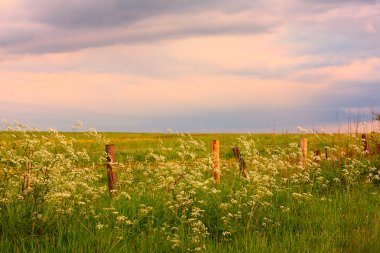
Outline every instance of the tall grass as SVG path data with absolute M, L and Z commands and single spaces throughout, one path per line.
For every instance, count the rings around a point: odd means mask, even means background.
M 299 135 L 246 135 L 130 134 L 96 133 L 98 132 L 61 134 L 53 130 L 41 133 L 20 123 L 1 132 L 0 157 L 0 252 L 186 252 L 190 251 L 213 252 L 378 252 L 380 233 L 379 227 L 380 221 L 379 160 L 378 155 L 369 156 L 363 153 L 361 140 L 359 136 L 309 135 L 310 147 L 322 149 L 329 144 L 328 160 L 322 155 L 320 165 L 310 151 L 306 169 L 300 165 Z M 118 188 L 111 199 L 108 193 L 105 165 L 104 143 L 113 142 L 119 150 L 117 154 L 117 166 Z M 218 138 L 223 146 L 221 152 L 221 185 L 216 185 L 212 177 L 212 164 L 208 142 L 213 138 Z M 242 176 L 230 149 L 232 145 L 238 145 L 246 163 L 250 181 Z M 377 144 L 377 136 L 373 135 L 372 144 Z M 26 177 L 29 183 L 25 186 Z

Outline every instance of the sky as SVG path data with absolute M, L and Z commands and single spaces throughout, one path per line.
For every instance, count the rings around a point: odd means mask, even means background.
M 315 130 L 325 128 L 336 129 L 338 122 L 369 121 L 371 112 L 380 112 L 380 1 L 370 0 L 144 0 L 0 0 L 0 117 L 10 122 L 16 120 L 44 130 L 49 127 L 68 132 L 76 121 L 82 121 L 85 128 L 95 128 L 100 131 L 143 132 L 165 132 L 169 129 L 182 132 L 295 132 L 298 126 Z

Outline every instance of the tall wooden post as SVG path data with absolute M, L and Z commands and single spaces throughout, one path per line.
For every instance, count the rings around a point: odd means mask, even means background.
M 307 138 L 301 138 L 301 144 L 300 142 L 301 150 L 302 154 L 301 161 L 303 168 L 306 168 L 307 162 L 307 157 L 308 149 L 307 142 Z
M 362 136 L 363 146 L 363 150 L 366 156 L 367 155 L 369 154 L 368 143 L 367 134 L 363 133 Z
M 220 179 L 219 162 L 219 141 L 217 140 L 212 140 L 211 145 L 212 156 L 213 168 L 213 174 L 216 184 L 220 184 Z
M 114 167 L 115 161 L 115 145 L 113 144 L 108 144 L 110 145 L 106 145 L 105 148 L 107 155 L 107 169 L 108 185 L 108 189 L 111 195 L 112 195 L 112 190 L 116 188 L 116 172 Z
M 26 172 L 23 177 L 22 192 L 23 193 L 27 192 L 30 186 L 30 180 L 29 182 L 30 172 L 33 167 L 33 163 L 31 162 L 27 162 L 27 168 Z

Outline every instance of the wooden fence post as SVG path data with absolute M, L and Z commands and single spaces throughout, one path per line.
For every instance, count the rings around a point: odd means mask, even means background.
M 239 165 L 240 171 L 243 176 L 244 177 L 248 180 L 250 179 L 249 175 L 246 169 L 246 165 L 244 160 L 242 156 L 238 147 L 233 147 L 232 150 L 234 154 L 236 159 L 239 163 Z
M 220 183 L 220 179 L 219 162 L 219 141 L 217 140 L 212 140 L 211 147 L 212 152 L 213 170 L 213 174 L 216 184 L 218 184 Z
M 361 137 L 362 137 L 363 145 L 363 150 L 366 156 L 367 155 L 369 154 L 368 143 L 367 134 L 363 133 Z
M 328 149 L 329 148 L 325 147 L 325 160 L 329 159 L 328 158 Z
M 308 151 L 307 142 L 307 138 L 301 138 L 301 144 L 300 142 L 301 150 L 302 154 L 301 161 L 303 167 L 306 168 L 307 162 L 307 155 Z
M 320 150 L 316 150 L 315 152 L 315 156 L 314 159 L 317 164 L 320 164 L 321 160 L 321 151 Z
M 33 165 L 33 163 L 31 162 L 27 162 L 27 170 L 23 177 L 22 192 L 23 193 L 24 193 L 29 189 L 30 185 L 29 177 L 30 175 L 30 170 L 32 169 Z
M 116 188 L 116 173 L 114 168 L 115 160 L 115 145 L 113 144 L 109 144 L 105 146 L 105 148 L 107 155 L 107 169 L 108 185 L 108 189 L 110 194 L 112 195 L 112 190 Z

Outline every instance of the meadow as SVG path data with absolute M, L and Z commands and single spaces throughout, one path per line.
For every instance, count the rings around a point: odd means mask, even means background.
M 83 132 L 60 133 L 52 129 L 44 133 L 19 123 L 13 125 L 6 125 L 0 134 L 0 252 L 235 252 L 380 252 L 380 170 L 379 147 L 380 139 L 377 133 L 368 133 L 368 151 L 364 151 L 362 135 L 357 133 L 344 134 L 312 133 L 307 131 L 297 134 L 193 134 L 171 133 L 162 134 L 134 133 L 99 133 L 94 130 Z M 115 144 L 117 185 L 112 192 L 108 193 L 105 145 L 110 143 Z M 213 161 L 209 144 L 215 139 L 220 141 L 220 184 L 216 184 L 212 173 Z M 233 146 L 239 147 L 249 178 L 242 176 L 239 164 L 232 151 Z M 308 154 L 306 164 L 301 163 L 302 156 L 300 145 L 300 138 L 308 138 Z M 315 155 L 315 150 L 321 150 L 320 156 Z

